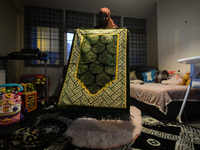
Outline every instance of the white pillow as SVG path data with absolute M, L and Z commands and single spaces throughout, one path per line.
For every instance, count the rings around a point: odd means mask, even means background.
M 136 72 L 135 71 L 131 71 L 130 74 L 130 80 L 134 80 L 137 79 L 136 74 Z
M 135 80 L 130 80 L 130 83 L 138 84 L 143 83 L 145 83 L 141 80 L 137 79 Z

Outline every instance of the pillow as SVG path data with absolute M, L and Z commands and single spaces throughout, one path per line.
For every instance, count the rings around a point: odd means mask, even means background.
M 159 83 L 161 83 L 162 80 L 167 80 L 169 75 L 167 70 L 162 70 L 164 71 L 157 71 L 155 75 L 154 82 Z
M 135 80 L 130 80 L 130 83 L 139 84 L 145 83 L 141 80 L 137 79 Z
M 152 70 L 150 71 L 149 71 L 142 73 L 143 79 L 145 84 L 146 83 L 150 83 L 154 82 L 154 78 L 155 76 L 156 70 Z
M 131 71 L 130 74 L 130 81 L 133 80 L 137 79 L 135 72 L 136 71 Z

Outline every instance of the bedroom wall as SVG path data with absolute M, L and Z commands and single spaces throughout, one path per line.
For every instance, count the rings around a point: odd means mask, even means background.
M 157 53 L 157 43 L 156 39 L 157 35 L 156 20 L 156 4 L 152 4 L 152 6 L 147 8 L 148 7 L 143 7 L 139 3 L 136 7 L 137 0 L 109 0 L 111 1 L 105 0 L 98 1 L 88 0 L 67 0 L 69 1 L 63 0 L 56 1 L 54 0 L 30 0 L 28 1 L 24 1 L 24 4 L 44 7 L 57 8 L 66 10 L 70 10 L 88 12 L 98 13 L 99 9 L 102 7 L 108 7 L 111 11 L 111 15 L 127 16 L 125 17 L 140 18 L 147 19 L 147 31 L 148 37 L 147 35 L 148 49 L 147 55 L 148 59 L 148 65 L 153 66 L 158 66 L 157 62 L 158 58 Z M 59 83 L 60 80 L 59 80 L 62 74 L 63 68 L 48 68 L 47 73 L 50 79 L 50 88 L 49 92 L 51 96 L 56 89 L 56 88 Z M 24 73 L 44 73 L 44 68 L 40 68 L 32 67 L 33 68 L 27 67 L 29 68 L 25 68 Z M 144 0 L 144 2 L 149 3 L 149 0 Z M 150 0 L 153 1 L 155 0 Z
M 20 51 L 23 47 L 23 4 L 45 7 L 57 8 L 64 9 L 87 12 L 92 12 L 97 13 L 100 8 L 105 6 L 111 9 L 111 15 L 118 15 L 127 17 L 147 19 L 147 31 L 148 37 L 147 35 L 148 47 L 148 65 L 157 66 L 157 49 L 156 47 L 157 43 L 155 39 L 157 35 L 156 22 L 156 6 L 154 2 L 152 5 L 152 1 L 155 2 L 158 0 L 142 0 L 146 5 L 141 4 L 141 2 L 138 3 L 138 0 L 95 0 L 97 1 L 89 0 L 58 0 L 60 1 L 54 0 L 0 0 L 0 21 L 1 19 L 0 26 L 0 56 L 5 56 L 10 53 L 16 51 Z M 18 61 L 10 60 L 8 66 L 9 70 L 8 71 L 8 82 L 19 82 L 20 75 L 25 74 L 32 74 L 37 73 L 41 74 L 45 73 L 44 68 L 40 67 L 41 68 L 33 67 L 28 67 L 24 68 L 24 61 Z M 49 88 L 50 96 L 54 92 L 58 84 L 61 77 L 63 68 L 48 68 L 47 73 L 50 79 L 50 90 Z
M 155 8 L 153 12 L 152 10 L 152 15 L 151 13 L 147 19 L 147 47 L 148 51 L 147 52 L 147 63 L 149 66 L 153 66 L 158 67 L 158 52 L 157 41 L 158 43 L 157 38 L 157 16 L 156 5 L 154 6 Z
M 22 29 L 21 22 L 21 14 L 20 9 L 22 5 L 21 0 L 17 1 L 19 2 L 17 3 L 13 0 L 1 0 L 0 3 L 0 56 L 5 56 L 10 53 L 14 51 L 19 51 L 21 48 L 22 43 L 21 38 L 21 27 Z M 8 78 L 10 83 L 18 81 L 19 77 L 22 72 L 21 68 L 23 67 L 23 63 L 24 62 L 20 61 L 10 60 L 12 61 L 8 61 Z
M 177 60 L 182 58 L 196 56 L 200 56 L 200 21 L 199 17 L 200 11 L 199 7 L 200 5 L 200 0 L 175 0 L 177 1 L 171 0 L 160 0 L 157 4 L 157 10 L 158 32 L 158 65 L 159 69 L 176 70 L 185 70 L 189 71 L 190 65 L 188 65 L 177 63 Z

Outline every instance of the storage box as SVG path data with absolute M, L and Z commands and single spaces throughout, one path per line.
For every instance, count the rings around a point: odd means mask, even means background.
M 23 106 L 27 108 L 27 112 L 30 112 L 36 109 L 37 109 L 37 92 L 36 91 L 32 91 L 32 92 L 23 93 L 22 98 L 24 104 L 25 105 Z
M 37 91 L 37 102 L 42 102 L 46 101 L 49 88 L 49 78 L 47 75 L 47 81 L 45 77 L 46 77 L 45 74 L 25 74 L 20 77 L 20 82 L 23 83 L 33 83 L 35 86 L 35 91 Z M 42 78 L 45 78 L 45 81 L 42 80 Z M 47 87 L 46 86 L 46 81 L 47 83 Z M 47 91 L 46 88 L 48 89 Z

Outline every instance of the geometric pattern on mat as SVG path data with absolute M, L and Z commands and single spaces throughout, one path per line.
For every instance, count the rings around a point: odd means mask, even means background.
M 127 64 L 127 29 L 121 28 L 123 29 L 100 29 L 102 30 L 94 29 L 78 29 L 76 30 L 70 59 L 65 79 L 58 102 L 58 106 L 65 108 L 65 106 L 87 106 L 91 107 L 110 108 L 128 109 L 127 102 L 128 97 L 127 94 L 128 89 L 127 78 L 128 73 Z M 109 35 L 113 34 L 118 36 L 117 44 L 116 61 L 116 75 L 115 79 L 108 83 L 103 88 L 103 90 L 99 90 L 99 92 L 95 94 L 91 94 L 87 88 L 83 84 L 80 80 L 77 79 L 78 62 L 81 60 L 80 55 L 82 43 L 84 36 L 91 35 L 99 35 L 100 37 L 103 35 Z M 86 79 L 89 80 L 91 79 Z

